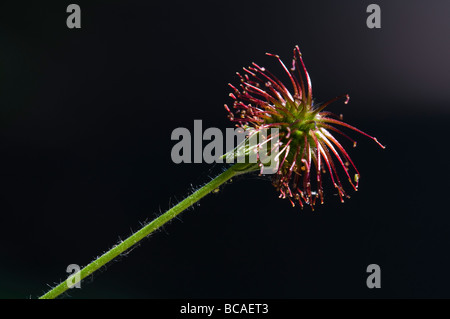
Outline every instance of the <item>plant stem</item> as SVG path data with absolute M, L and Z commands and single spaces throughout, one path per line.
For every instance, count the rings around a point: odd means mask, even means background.
M 149 223 L 120 243 L 109 250 L 76 273 L 71 275 L 65 280 L 45 294 L 40 297 L 40 299 L 53 299 L 63 293 L 78 282 L 90 275 L 116 257 L 123 253 L 176 216 L 224 183 L 235 176 L 243 173 L 257 170 L 258 168 L 253 164 L 237 163 L 222 173 L 189 196 L 172 208 Z

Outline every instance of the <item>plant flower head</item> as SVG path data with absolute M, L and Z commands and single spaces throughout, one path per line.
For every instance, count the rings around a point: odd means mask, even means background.
M 278 55 L 266 54 L 276 58 L 289 78 L 291 89 L 266 69 L 254 63 L 249 67 L 243 68 L 244 74 L 237 73 L 241 82 L 238 88 L 229 83 L 233 91 L 229 96 L 235 100 L 232 109 L 225 104 L 230 120 L 243 129 L 251 128 L 258 132 L 264 129 L 278 128 L 278 145 L 275 158 L 278 162 L 277 171 L 273 176 L 272 183 L 280 193 L 280 198 L 288 198 L 294 207 L 296 202 L 301 206 L 310 205 L 312 209 L 318 200 L 322 205 L 324 201 L 324 193 L 322 183 L 324 176 L 328 175 L 339 196 L 342 203 L 348 196 L 342 184 L 340 176 L 346 178 L 351 187 L 357 191 L 360 174 L 348 153 L 335 136 L 336 134 L 348 139 L 356 146 L 356 142 L 342 131 L 341 127 L 355 131 L 370 138 L 383 148 L 377 139 L 342 121 L 343 118 L 324 110 L 329 104 L 345 97 L 346 105 L 349 99 L 349 95 L 342 95 L 320 104 L 315 104 L 313 100 L 311 80 L 304 63 L 298 46 L 295 46 L 293 56 L 292 67 L 288 68 L 282 61 Z

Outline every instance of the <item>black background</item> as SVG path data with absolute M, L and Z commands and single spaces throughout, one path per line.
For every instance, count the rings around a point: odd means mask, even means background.
M 277 62 L 263 53 L 272 51 L 289 63 L 294 45 L 299 44 L 312 79 L 314 96 L 319 102 L 347 92 L 351 97 L 349 105 L 337 101 L 329 110 L 343 114 L 346 121 L 376 136 L 387 147 L 384 151 L 369 139 L 353 134 L 360 144 L 350 152 L 361 173 L 360 190 L 342 205 L 332 191 L 326 194 L 326 203 L 316 210 L 292 208 L 288 201 L 279 200 L 268 179 L 256 176 L 238 178 L 141 243 L 138 248 L 108 265 L 68 295 L 79 298 L 449 298 L 450 213 L 445 202 L 448 195 L 448 130 L 450 91 L 449 1 L 375 1 L 381 8 L 382 29 L 368 29 L 366 7 L 374 1 L 228 1 L 224 2 L 78 1 L 82 12 L 82 29 L 67 29 L 66 22 L 68 1 L 0 4 L 0 270 L 0 298 L 36 298 L 65 277 L 67 264 L 84 265 L 163 211 L 222 171 L 224 165 L 172 164 L 170 133 L 177 127 L 193 128 L 194 119 L 202 119 L 204 127 L 231 127 L 222 104 L 229 103 L 227 82 L 237 83 L 236 72 L 253 61 L 281 74 Z M 381 289 L 366 288 L 366 267 L 373 263 L 381 265 Z

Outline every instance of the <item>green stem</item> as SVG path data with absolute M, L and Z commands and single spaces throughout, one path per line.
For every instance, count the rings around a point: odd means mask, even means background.
M 235 176 L 244 173 L 257 170 L 256 164 L 243 164 L 235 164 L 179 203 L 168 211 L 161 215 L 119 244 L 115 246 L 83 268 L 77 273 L 71 275 L 65 280 L 45 294 L 40 297 L 40 299 L 54 299 L 75 284 L 93 273 L 119 255 L 123 253 L 176 216 L 189 207 L 230 179 Z

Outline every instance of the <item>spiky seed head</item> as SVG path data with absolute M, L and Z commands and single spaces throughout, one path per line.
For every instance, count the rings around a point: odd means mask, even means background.
M 337 127 L 343 127 L 357 132 L 370 138 L 383 148 L 384 147 L 377 139 L 342 121 L 342 114 L 339 116 L 324 110 L 329 104 L 345 97 L 346 105 L 350 99 L 348 95 L 339 96 L 320 104 L 315 104 L 313 100 L 311 79 L 303 61 L 299 46 L 295 46 L 293 54 L 292 67 L 288 68 L 282 61 L 278 55 L 266 54 L 276 58 L 289 78 L 291 89 L 266 69 L 254 63 L 248 67 L 243 69 L 243 73 L 237 73 L 241 82 L 238 88 L 229 83 L 233 91 L 230 96 L 234 101 L 232 108 L 225 105 L 229 117 L 236 125 L 245 129 L 253 128 L 255 132 L 265 129 L 278 128 L 278 145 L 276 157 L 279 161 L 278 168 L 272 179 L 273 184 L 279 192 L 281 198 L 287 198 L 294 207 L 297 202 L 302 208 L 306 204 L 313 209 L 318 200 L 322 205 L 324 201 L 324 192 L 322 184 L 325 175 L 329 175 L 329 179 L 337 191 L 339 198 L 343 202 L 345 197 L 349 197 L 342 184 L 340 175 L 347 179 L 350 186 L 357 191 L 360 174 L 348 153 L 334 135 L 337 134 L 350 140 L 356 147 L 356 142 Z

